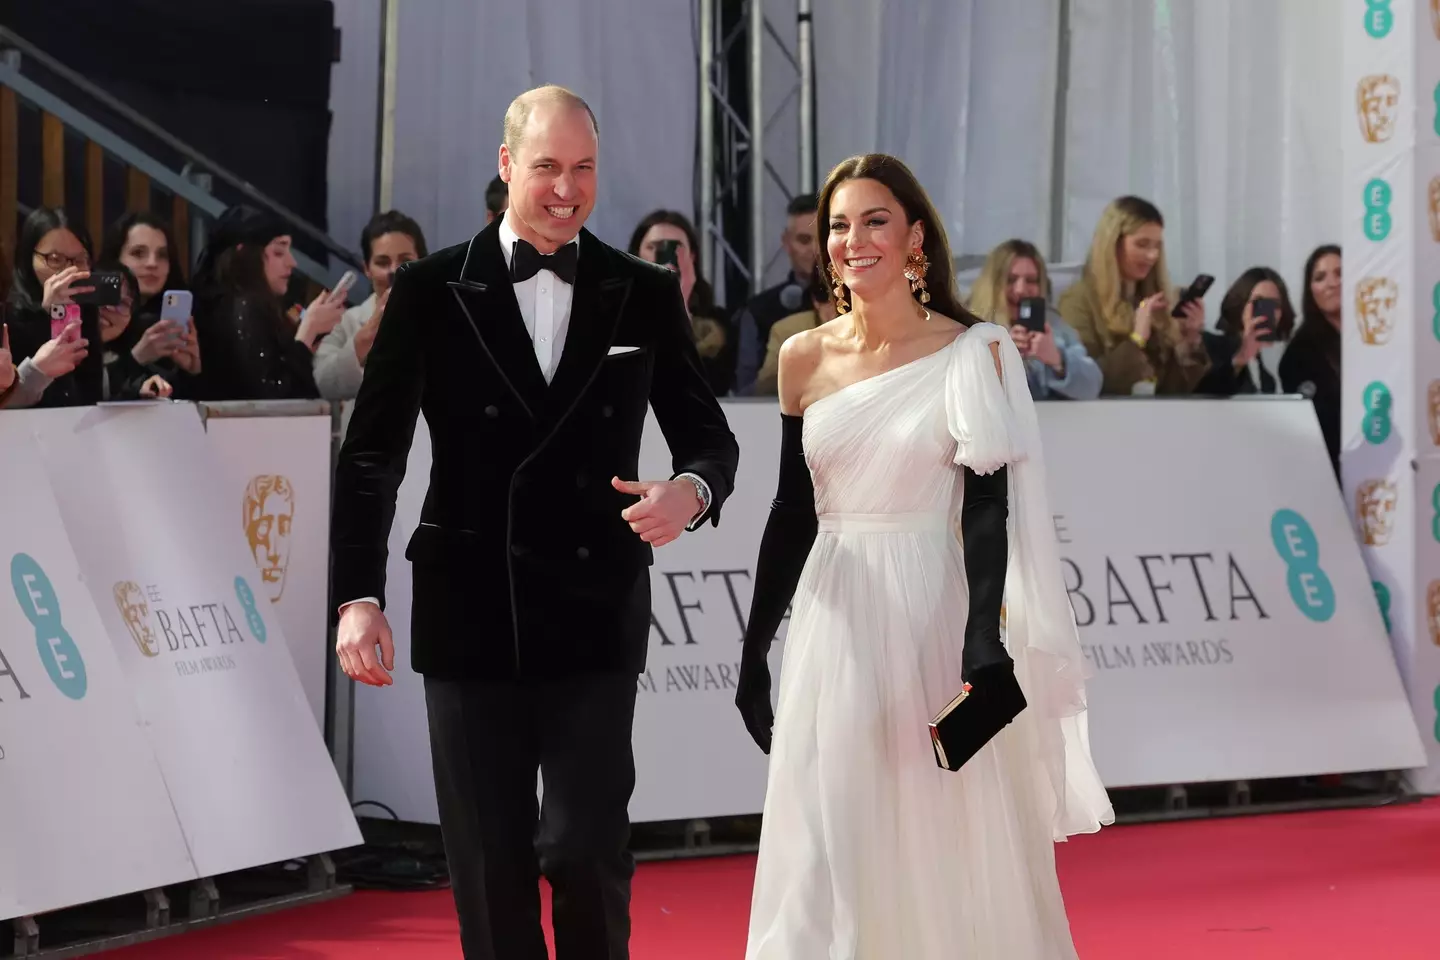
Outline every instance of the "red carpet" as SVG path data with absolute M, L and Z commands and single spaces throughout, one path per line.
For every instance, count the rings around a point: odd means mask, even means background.
M 1440 800 L 1392 808 L 1113 828 L 1059 847 L 1061 875 L 1077 945 L 1083 960 L 1212 960 L 1355 960 L 1359 958 L 1435 960 L 1440 948 Z M 417 894 L 366 893 L 105 954 L 113 960 L 345 960 L 380 957 L 414 960 L 459 960 L 455 922 L 448 891 Z M 643 865 L 635 884 L 632 960 L 741 960 L 754 858 L 742 857 Z

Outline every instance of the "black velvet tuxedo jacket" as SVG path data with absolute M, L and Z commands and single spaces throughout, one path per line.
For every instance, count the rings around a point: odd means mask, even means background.
M 420 525 L 406 548 L 413 567 L 412 668 L 428 676 L 457 679 L 541 678 L 643 668 L 649 635 L 651 551 L 619 515 L 637 499 L 612 489 L 611 477 L 635 478 L 647 406 L 651 405 L 673 456 L 674 471 L 701 475 L 713 494 L 708 520 L 715 523 L 734 482 L 739 447 L 703 374 L 675 274 L 620 252 L 582 230 L 568 333 L 551 384 L 544 380 L 510 280 L 495 221 L 472 240 L 403 266 L 397 274 L 339 457 L 332 522 L 331 607 L 367 596 L 384 600 L 388 537 L 419 411 L 431 434 L 432 467 Z M 612 346 L 639 348 L 610 356 Z

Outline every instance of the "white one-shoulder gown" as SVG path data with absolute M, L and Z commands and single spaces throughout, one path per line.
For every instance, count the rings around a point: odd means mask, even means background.
M 1076 957 L 1055 869 L 1053 841 L 1114 821 L 1110 805 L 1090 757 L 1084 711 L 1084 662 L 1051 531 L 1035 415 L 1021 359 L 1003 328 L 978 323 L 940 351 L 827 395 L 804 411 L 804 445 L 815 488 L 819 532 L 796 591 L 784 655 L 746 957 L 751 960 L 1059 960 Z M 959 463 L 985 474 L 1009 465 L 1009 510 L 1005 640 L 1030 707 L 957 773 L 937 767 L 925 725 L 959 690 L 968 583 L 958 533 L 963 484 Z M 999 342 L 1005 379 L 998 378 L 990 343 Z

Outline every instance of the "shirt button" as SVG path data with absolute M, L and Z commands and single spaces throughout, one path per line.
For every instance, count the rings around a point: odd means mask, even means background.
M 541 337 L 540 340 L 541 343 L 545 343 L 549 341 L 547 337 Z
M 576 555 L 579 560 L 586 560 L 590 557 L 590 552 L 588 548 L 582 546 L 577 549 Z

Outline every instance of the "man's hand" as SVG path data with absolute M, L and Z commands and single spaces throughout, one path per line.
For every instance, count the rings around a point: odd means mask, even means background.
M 611 485 L 620 492 L 642 497 L 640 501 L 622 511 L 622 516 L 641 539 L 655 547 L 661 547 L 677 539 L 703 507 L 694 484 L 684 479 L 665 481 L 624 481 L 615 476 Z
M 351 679 L 374 686 L 392 685 L 394 681 L 389 672 L 394 669 L 394 654 L 392 634 L 385 615 L 376 604 L 365 600 L 347 605 L 341 612 L 337 635 L 336 652 L 342 669 Z M 379 657 L 374 649 L 379 645 Z

